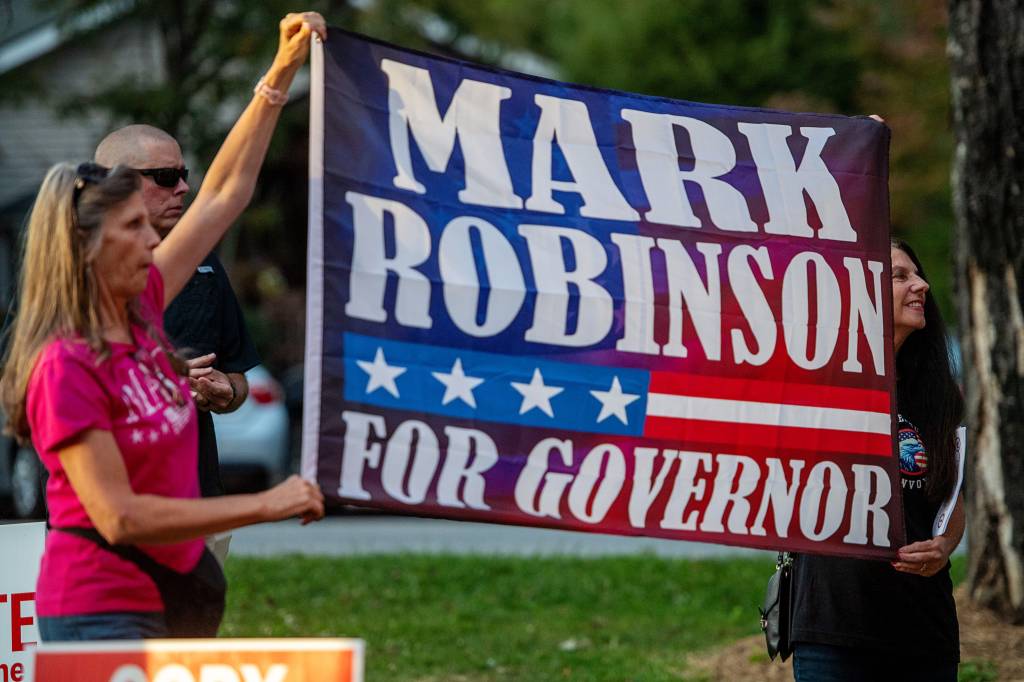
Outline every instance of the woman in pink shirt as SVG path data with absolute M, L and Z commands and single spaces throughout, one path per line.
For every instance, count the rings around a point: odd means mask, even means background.
M 248 203 L 288 86 L 306 57 L 312 32 L 326 36 L 323 19 L 314 13 L 288 15 L 280 24 L 280 47 L 272 65 L 212 163 L 196 199 L 170 235 L 162 242 L 148 220 L 137 171 L 122 166 L 109 170 L 93 164 L 54 166 L 46 176 L 29 219 L 21 279 L 21 300 L 2 382 L 2 399 L 11 430 L 22 440 L 30 438 L 48 471 L 47 498 L 53 530 L 48 535 L 37 588 L 36 609 L 42 640 L 128 639 L 174 635 L 213 636 L 223 609 L 223 574 L 203 543 L 206 535 L 254 523 L 300 516 L 305 523 L 323 516 L 323 498 L 317 486 L 295 476 L 264 493 L 198 499 L 196 411 L 182 364 L 172 356 L 161 325 L 164 309 Z

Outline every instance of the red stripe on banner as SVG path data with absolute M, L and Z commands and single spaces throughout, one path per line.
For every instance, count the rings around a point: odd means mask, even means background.
M 830 431 L 815 429 L 691 420 L 648 416 L 645 422 L 644 436 L 673 441 L 680 447 L 688 447 L 692 444 L 721 446 L 726 443 L 730 449 L 736 446 L 756 446 L 760 448 L 770 448 L 783 455 L 788 451 L 815 452 L 827 452 L 890 457 L 893 453 L 893 442 L 890 436 L 870 433 L 842 431 Z
M 670 372 L 652 372 L 649 392 L 738 400 L 810 406 L 822 406 L 841 409 L 888 413 L 890 409 L 890 397 L 887 391 L 808 384 L 741 379 Z

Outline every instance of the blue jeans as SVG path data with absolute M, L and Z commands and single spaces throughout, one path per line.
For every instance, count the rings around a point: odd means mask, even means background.
M 117 612 L 58 617 L 36 617 L 42 642 L 97 640 L 134 640 L 166 637 L 168 632 L 163 612 Z
M 954 663 L 933 663 L 925 659 L 908 660 L 895 653 L 877 653 L 861 649 L 812 643 L 798 642 L 795 647 L 793 658 L 794 678 L 796 682 L 872 682 L 891 679 L 903 682 L 956 682 L 958 665 Z

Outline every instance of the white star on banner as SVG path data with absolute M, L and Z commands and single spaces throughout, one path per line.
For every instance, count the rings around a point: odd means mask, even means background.
M 625 426 L 627 423 L 626 407 L 638 399 L 640 395 L 623 393 L 618 377 L 615 375 L 609 391 L 590 390 L 591 395 L 601 403 L 601 409 L 597 420 L 598 424 L 610 416 L 616 416 Z
M 512 387 L 523 396 L 519 414 L 521 415 L 536 407 L 552 418 L 554 417 L 550 399 L 562 392 L 565 388 L 545 385 L 540 369 L 535 368 L 530 384 L 510 382 Z
M 383 388 L 396 398 L 400 397 L 395 379 L 406 372 L 406 368 L 388 365 L 383 352 L 382 348 L 377 348 L 373 363 L 361 360 L 356 361 L 359 367 L 368 374 L 368 380 L 365 392 L 369 394 L 379 388 Z
M 434 372 L 430 373 L 445 386 L 445 392 L 442 401 L 442 405 L 446 405 L 456 399 L 460 399 L 474 409 L 477 407 L 473 393 L 473 389 L 483 383 L 483 379 L 465 375 L 460 358 L 456 358 L 450 373 Z
M 144 437 L 142 432 L 136 429 L 132 431 L 132 443 L 135 444 L 142 443 Z

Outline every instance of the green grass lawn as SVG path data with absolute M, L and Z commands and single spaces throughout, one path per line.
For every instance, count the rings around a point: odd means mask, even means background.
M 685 654 L 759 632 L 757 608 L 773 566 L 772 559 L 676 560 L 645 556 L 606 558 L 497 558 L 407 555 L 342 558 L 229 559 L 227 570 L 230 585 L 228 609 L 221 636 L 354 636 L 367 641 L 367 679 L 373 682 L 389 680 L 633 680 L 686 680 Z M 963 560 L 954 564 L 954 576 L 963 575 Z

